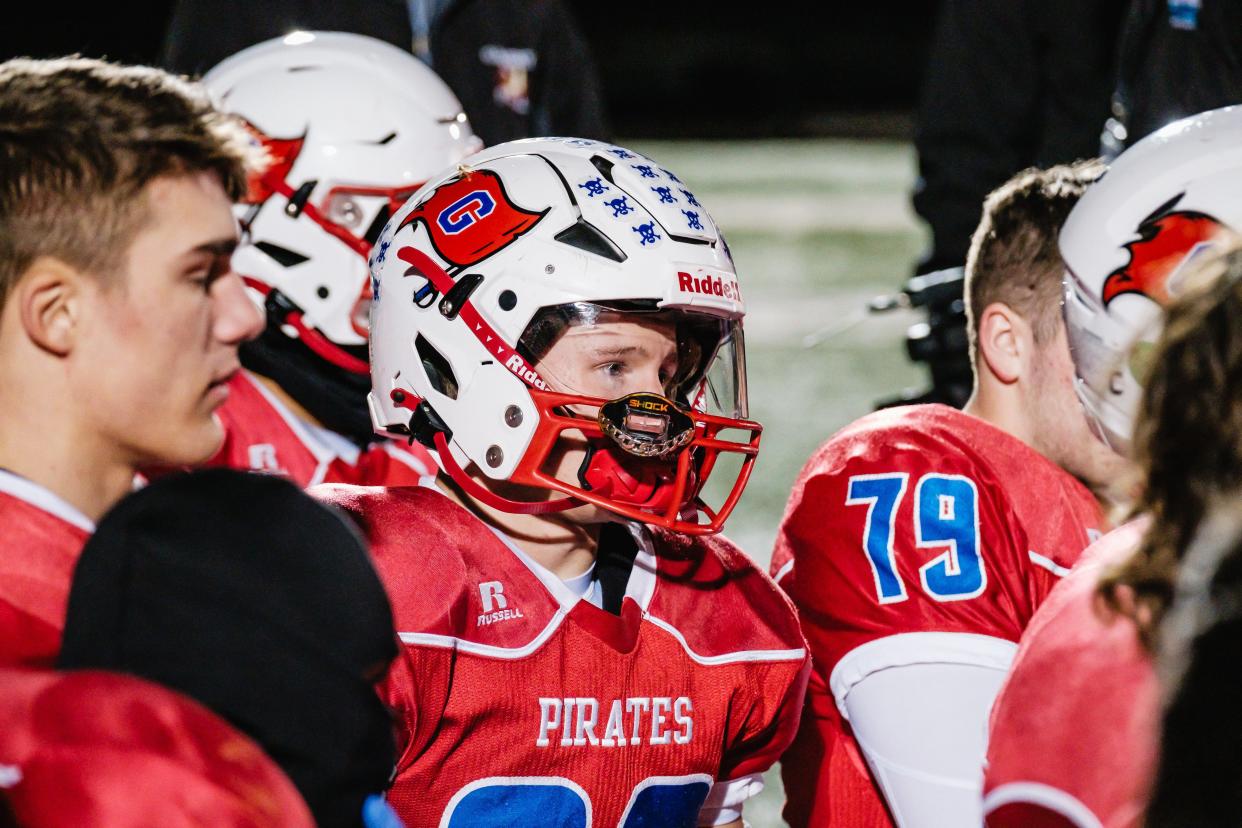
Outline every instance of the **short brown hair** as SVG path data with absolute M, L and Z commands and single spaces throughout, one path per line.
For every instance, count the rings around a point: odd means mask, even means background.
M 1031 324 L 1037 342 L 1045 342 L 1055 334 L 1059 313 L 1063 266 L 1057 243 L 1059 231 L 1085 189 L 1105 171 L 1101 162 L 1093 160 L 1041 169 L 1031 168 L 1019 173 L 986 197 L 980 223 L 973 235 L 966 263 L 965 290 L 967 323 L 972 365 L 977 359 L 977 314 L 996 301 L 1010 307 Z
M 53 256 L 85 272 L 107 274 L 116 270 L 132 238 L 146 220 L 145 186 L 159 176 L 213 171 L 234 201 L 244 195 L 248 171 L 256 158 L 241 124 L 216 110 L 201 87 L 156 68 L 114 65 L 100 60 L 72 57 L 52 60 L 15 59 L 0 64 L 0 308 L 19 276 L 41 255 Z
M 1242 247 L 1199 262 L 1187 280 L 1200 286 L 1169 306 L 1161 338 L 1152 354 L 1135 431 L 1136 454 L 1144 472 L 1144 486 L 1134 512 L 1150 514 L 1151 524 L 1136 555 L 1101 581 L 1102 596 L 1117 610 L 1124 608 L 1116 598 L 1116 588 L 1125 585 L 1134 590 L 1138 603 L 1149 611 L 1137 616 L 1143 641 L 1152 646 L 1155 628 L 1173 597 L 1175 580 L 1181 560 L 1213 502 L 1242 486 Z

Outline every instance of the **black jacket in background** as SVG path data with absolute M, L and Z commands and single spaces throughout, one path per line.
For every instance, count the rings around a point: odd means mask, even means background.
M 433 67 L 461 101 L 476 133 L 489 145 L 520 138 L 544 135 L 569 135 L 593 138 L 609 138 L 598 76 L 585 41 L 561 0 L 461 0 L 450 4 L 433 25 L 430 38 Z M 386 41 L 406 50 L 411 50 L 412 32 L 406 2 L 399 0 L 178 0 L 172 15 L 162 57 L 163 66 L 179 73 L 201 74 L 240 49 L 296 29 L 354 32 Z M 529 75 L 529 109 L 524 114 L 498 100 L 499 75 L 495 55 L 525 54 L 534 58 Z
M 963 264 L 985 195 L 1020 170 L 1096 156 L 1113 89 L 1115 47 L 1125 0 L 945 0 L 936 30 L 919 109 L 915 140 L 921 177 L 913 198 L 916 211 L 931 225 L 932 249 L 918 270 L 925 272 Z
M 1119 52 L 1119 69 L 1114 114 L 1127 130 L 1120 144 L 1127 146 L 1172 121 L 1209 109 L 1242 102 L 1242 3 L 1237 0 L 1202 0 L 1197 14 L 1190 15 L 1195 24 L 1176 25 L 1167 0 L 1132 0 L 1122 31 Z

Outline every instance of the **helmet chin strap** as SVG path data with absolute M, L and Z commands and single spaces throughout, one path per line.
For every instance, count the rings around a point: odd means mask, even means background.
M 585 502 L 569 497 L 543 502 L 529 502 L 515 501 L 501 497 L 477 482 L 457 464 L 443 432 L 437 431 L 433 438 L 437 452 L 445 469 L 453 480 L 465 490 L 470 496 L 484 504 L 501 511 L 518 514 L 539 515 L 563 512 L 586 504 Z
M 349 372 L 361 375 L 370 375 L 369 366 L 367 362 L 346 352 L 333 343 L 317 330 L 304 325 L 302 311 L 290 311 L 282 322 L 291 326 L 297 331 L 299 337 L 313 353 L 328 362 Z
M 370 375 L 369 366 L 367 362 L 345 351 L 317 330 L 304 324 L 304 311 L 287 296 L 269 285 L 251 277 L 242 277 L 246 286 L 264 295 L 267 314 L 280 325 L 288 325 L 296 331 L 300 340 L 318 357 L 341 369 L 360 375 Z

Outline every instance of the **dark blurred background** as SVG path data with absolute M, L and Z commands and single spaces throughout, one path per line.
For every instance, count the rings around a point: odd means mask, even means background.
M 666 9 L 644 21 L 616 15 L 608 3 L 575 2 L 574 9 L 596 53 L 611 114 L 618 134 L 669 137 L 788 137 L 889 134 L 908 135 L 938 3 L 934 0 L 909 0 L 905 2 L 815 4 L 813 11 L 802 4 L 715 4 L 705 13 L 705 4 L 661 4 Z
M 939 0 L 908 0 L 904 2 L 728 4 L 645 2 L 623 4 L 569 0 L 569 5 L 591 45 L 601 72 L 608 114 L 617 135 L 651 137 L 800 137 L 829 135 L 908 137 Z M 6 25 L 0 35 L 0 59 L 20 55 L 46 57 L 74 52 L 128 62 L 155 62 L 172 8 L 169 0 L 140 3 L 33 3 L 24 8 L 23 23 Z M 402 2 L 398 0 L 361 0 L 365 2 Z
M 875 307 L 915 307 L 927 317 L 907 333 L 907 356 L 931 370 L 931 388 L 907 390 L 885 402 L 928 401 L 964 404 L 973 381 L 966 347 L 962 264 L 986 194 L 1020 169 L 1118 153 L 1126 144 L 1181 116 L 1242 100 L 1242 0 L 876 0 L 870 3 L 693 3 L 560 0 L 582 33 L 600 75 L 601 98 L 557 2 L 409 0 L 181 0 L 169 57 L 173 69 L 207 68 L 243 46 L 284 33 L 294 20 L 309 28 L 349 27 L 434 58 L 433 65 L 460 98 L 477 134 L 488 144 L 541 133 L 642 141 L 680 140 L 692 157 L 704 154 L 694 141 L 711 140 L 712 157 L 726 151 L 724 138 L 747 145 L 732 161 L 713 163 L 713 175 L 727 191 L 729 176 L 744 176 L 751 210 L 782 216 L 782 229 L 814 223 L 821 212 L 868 216 L 866 207 L 816 201 L 841 193 L 883 198 L 882 170 L 891 169 L 901 193 L 885 207 L 884 220 L 918 233 L 907 204 L 930 231 L 914 243 L 922 251 L 867 258 L 886 263 L 874 290 L 901 290 Z M 28 6 L 22 26 L 0 29 L 0 59 L 20 54 L 44 57 L 74 52 L 132 63 L 159 63 L 175 0 L 109 4 Z M 544 76 L 527 88 L 525 70 L 492 63 L 483 53 L 495 43 L 512 52 L 539 53 Z M 414 34 L 414 20 L 437 11 L 430 38 Z M 520 78 L 521 96 L 529 111 L 504 100 L 513 78 Z M 816 182 L 816 165 L 850 171 Z M 779 204 L 758 207 L 771 186 L 780 186 Z M 802 162 L 785 173 L 775 171 L 801 151 Z

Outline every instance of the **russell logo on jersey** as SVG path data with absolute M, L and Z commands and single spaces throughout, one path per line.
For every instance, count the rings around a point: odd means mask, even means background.
M 483 611 L 477 616 L 476 625 L 480 627 L 504 621 L 523 618 L 520 608 L 510 608 L 501 582 L 493 581 L 478 584 Z

